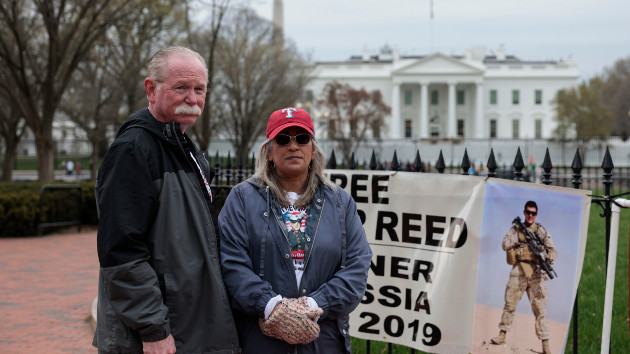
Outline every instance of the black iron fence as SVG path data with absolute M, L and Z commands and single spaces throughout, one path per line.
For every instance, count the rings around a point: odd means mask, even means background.
M 485 175 L 493 177 L 566 187 L 575 188 L 574 179 L 577 172 L 580 176 L 580 185 L 576 188 L 591 190 L 602 195 L 607 187 L 610 193 L 617 194 L 630 190 L 630 166 L 614 167 L 612 158 L 608 149 L 606 149 L 600 166 L 582 166 L 582 155 L 580 150 L 575 150 L 572 165 L 553 167 L 548 148 L 541 164 L 529 164 L 525 162 L 521 150 L 517 148 L 514 162 L 510 165 L 506 164 L 500 165 L 496 163 L 494 149 L 490 149 L 490 155 L 484 166 L 473 164 L 465 148 L 459 165 L 447 165 L 441 150 L 435 159 L 435 163 L 426 162 L 421 159 L 420 150 L 416 151 L 414 160 L 403 162 L 399 161 L 396 150 L 388 162 L 379 161 L 374 150 L 369 160 L 358 164 L 353 155 L 348 161 L 338 162 L 333 149 L 327 161 L 327 169 L 374 170 L 386 170 L 441 173 L 446 174 Z M 219 186 L 234 185 L 246 179 L 253 174 L 255 163 L 253 156 L 244 161 L 238 161 L 228 152 L 228 156 L 220 156 L 218 152 L 212 157 L 207 158 L 214 168 L 216 173 L 213 185 Z M 602 174 L 605 162 L 611 165 L 614 169 L 615 179 L 605 183 Z
M 570 166 L 553 167 L 549 148 L 546 149 L 542 165 L 526 164 L 519 146 L 511 165 L 497 165 L 493 147 L 484 168 L 475 168 L 465 148 L 459 166 L 446 165 L 441 149 L 434 164 L 424 162 L 420 157 L 420 151 L 417 150 L 413 162 L 400 162 L 395 149 L 390 161 L 386 163 L 380 162 L 373 150 L 369 162 L 358 164 L 353 155 L 346 161 L 338 163 L 333 149 L 327 161 L 327 169 L 358 169 L 404 171 L 423 173 L 431 172 L 443 174 L 482 175 L 493 177 L 580 189 L 592 190 L 597 195 L 604 195 L 600 198 L 593 198 L 592 202 L 601 206 L 603 210 L 602 216 L 606 217 L 606 262 L 608 257 L 608 249 L 610 234 L 611 207 L 614 199 L 630 191 L 630 167 L 615 167 L 609 149 L 606 147 L 600 167 L 584 167 L 580 149 L 576 149 Z M 217 152 L 214 158 L 209 159 L 216 173 L 213 185 L 223 195 L 227 195 L 232 186 L 246 179 L 253 174 L 255 163 L 253 156 L 246 161 L 237 161 L 229 155 L 221 158 Z M 577 293 L 573 311 L 572 341 L 574 354 L 578 352 L 578 310 Z M 392 352 L 392 345 L 388 342 L 388 353 Z M 370 353 L 370 341 L 367 341 L 367 352 Z M 413 348 L 410 353 L 416 353 Z
M 532 159 L 538 166 L 547 152 L 556 166 L 570 166 L 575 151 L 579 148 L 584 166 L 598 166 L 607 151 L 618 166 L 630 167 L 630 141 L 613 137 L 605 139 L 568 139 L 564 140 L 548 139 L 485 139 L 463 138 L 456 139 L 444 138 L 415 139 L 411 138 L 397 139 L 366 139 L 355 152 L 359 166 L 369 163 L 370 154 L 374 151 L 377 161 L 390 160 L 396 150 L 400 162 L 412 164 L 417 150 L 423 154 L 423 160 L 431 165 L 435 165 L 439 154 L 442 154 L 447 166 L 458 164 L 465 150 L 470 158 L 471 163 L 477 168 L 485 165 L 486 158 L 490 155 L 490 151 L 494 150 L 496 163 L 500 166 L 509 166 L 518 149 L 522 154 L 527 164 Z M 53 149 L 56 163 L 69 160 L 84 161 L 84 169 L 88 170 L 93 147 L 87 139 L 55 139 Z M 16 168 L 21 168 L 21 161 L 32 162 L 37 160 L 35 139 L 24 139 L 18 145 L 15 158 Z M 226 139 L 213 139 L 206 152 L 210 155 L 218 154 L 224 157 L 233 150 L 232 143 Z M 336 141 L 320 138 L 318 143 L 328 157 L 338 145 Z M 3 141 L 0 139 L 0 161 L 5 160 Z M 341 161 L 349 161 L 349 157 L 342 156 L 337 148 L 337 158 Z M 102 144 L 100 153 L 105 154 L 108 144 Z M 257 146 L 263 141 L 259 138 L 252 146 Z

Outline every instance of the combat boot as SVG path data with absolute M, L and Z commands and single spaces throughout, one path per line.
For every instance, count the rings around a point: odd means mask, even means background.
M 494 337 L 491 339 L 491 343 L 496 344 L 504 344 L 505 342 L 505 336 L 506 332 L 503 330 L 501 330 L 498 336 Z
M 548 340 L 542 340 L 543 352 L 543 354 L 551 354 L 551 349 L 550 351 Z

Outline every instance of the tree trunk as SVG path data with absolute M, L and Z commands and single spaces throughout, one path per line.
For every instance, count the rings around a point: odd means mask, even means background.
M 17 144 L 11 144 L 7 141 L 6 143 L 5 156 L 3 164 L 3 168 L 2 179 L 3 182 L 12 182 L 12 175 L 15 159 L 15 155 L 17 147 Z
M 37 157 L 38 179 L 41 182 L 52 182 L 54 178 L 53 174 L 54 166 L 54 147 L 52 135 L 50 132 L 48 134 L 40 136 L 37 140 L 36 144 L 37 148 Z

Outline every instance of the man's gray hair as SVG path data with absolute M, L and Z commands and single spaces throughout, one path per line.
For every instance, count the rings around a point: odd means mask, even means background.
M 288 206 L 289 204 L 286 194 L 281 185 L 279 177 L 274 164 L 268 160 L 268 154 L 272 143 L 272 139 L 267 139 L 259 148 L 257 153 L 256 168 L 253 178 L 257 179 L 261 187 L 268 186 L 271 191 L 281 206 Z M 320 181 L 334 190 L 338 186 L 322 174 L 325 167 L 325 157 L 323 152 L 314 139 L 311 142 L 314 148 L 313 159 L 309 166 L 308 174 L 304 191 L 295 203 L 295 207 L 300 208 L 306 207 L 312 200 L 319 185 Z
M 148 66 L 148 77 L 157 82 L 164 82 L 168 74 L 167 69 L 167 61 L 169 57 L 175 55 L 193 57 L 197 59 L 203 66 L 205 73 L 206 81 L 208 78 L 208 69 L 204 59 L 200 54 L 188 48 L 180 46 L 172 46 L 160 50 L 156 53 L 154 55 L 151 59 Z

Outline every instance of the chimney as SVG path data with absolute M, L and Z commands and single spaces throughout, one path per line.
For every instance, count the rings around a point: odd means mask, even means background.
M 497 50 L 496 55 L 496 59 L 500 61 L 502 61 L 506 60 L 506 58 L 505 49 L 503 44 L 501 44 Z
M 370 51 L 367 45 L 363 47 L 362 60 L 365 61 L 369 61 L 370 59 Z

